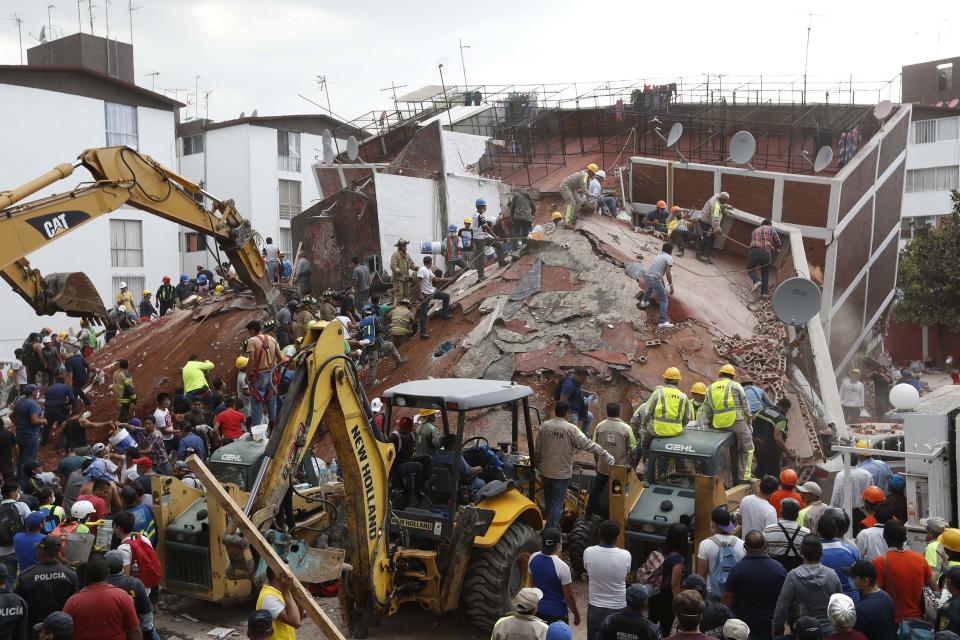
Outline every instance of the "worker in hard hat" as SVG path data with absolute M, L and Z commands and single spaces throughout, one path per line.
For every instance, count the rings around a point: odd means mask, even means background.
M 693 224 L 690 218 L 690 212 L 683 210 L 678 206 L 674 206 L 670 208 L 666 224 L 667 233 L 669 238 L 677 250 L 677 257 L 683 257 L 687 243 L 695 237 L 693 231 Z
M 792 499 L 798 502 L 801 508 L 805 506 L 804 502 L 801 495 L 796 489 L 798 482 L 798 476 L 795 470 L 791 468 L 786 468 L 779 472 L 779 478 L 780 488 L 771 494 L 769 501 L 776 510 L 778 519 L 782 516 L 781 509 L 781 504 L 784 499 Z
M 249 420 L 250 412 L 250 402 L 251 396 L 249 386 L 247 382 L 246 370 L 249 360 L 247 356 L 240 355 L 235 361 L 235 366 L 238 371 L 236 386 L 237 392 L 237 397 L 243 401 L 244 405 L 241 411 Z
M 458 232 L 460 240 L 461 254 L 466 262 L 468 269 L 472 265 L 475 257 L 473 236 L 474 232 L 473 225 L 473 218 L 468 216 L 463 219 L 463 223 Z
M 392 292 L 394 300 L 411 297 L 415 289 L 412 285 L 417 268 L 414 262 L 407 252 L 408 240 L 401 237 L 396 244 L 396 248 L 391 257 L 390 264 L 393 287 Z
M 690 387 L 691 421 L 686 426 L 699 430 L 705 430 L 705 425 L 703 418 L 703 407 L 707 390 L 706 385 L 702 382 L 697 381 Z
M 321 299 L 317 305 L 317 310 L 316 315 L 323 321 L 331 321 L 335 319 L 338 314 L 336 306 L 333 303 L 335 296 L 335 292 L 331 289 L 325 289 L 321 295 Z
M 647 418 L 641 441 L 642 454 L 646 459 L 645 477 L 649 483 L 654 476 L 652 458 L 649 453 L 653 438 L 672 438 L 681 434 L 684 426 L 692 414 L 687 396 L 677 387 L 681 380 L 681 375 L 678 367 L 668 367 L 663 374 L 663 384 L 656 387 L 652 392 L 647 404 Z
M 564 200 L 563 223 L 567 226 L 572 226 L 576 219 L 578 209 L 583 204 L 584 196 L 588 190 L 589 182 L 600 169 L 595 163 L 590 163 L 583 170 L 575 172 L 564 179 L 559 186 L 560 194 Z
M 669 214 L 665 200 L 660 200 L 656 203 L 656 207 L 647 213 L 644 217 L 641 224 L 644 230 L 654 230 L 664 234 L 668 231 L 666 225 Z
M 890 480 L 892 476 L 892 472 L 885 461 L 874 458 L 869 452 L 870 447 L 865 441 L 861 440 L 857 442 L 859 463 L 858 467 L 865 469 L 871 474 L 872 480 L 872 484 L 879 487 L 884 493 L 888 492 Z M 868 446 L 860 446 L 861 442 Z
M 562 226 L 563 214 L 558 211 L 554 211 L 551 215 L 551 221 L 555 224 L 553 225 Z
M 461 240 L 456 223 L 448 225 L 448 234 L 445 239 L 440 253 L 444 258 L 445 265 L 444 270 L 444 276 L 448 278 L 453 276 L 457 268 L 463 270 L 467 268 L 467 263 L 462 254 Z
M 516 251 L 526 244 L 527 238 L 531 230 L 533 218 L 536 212 L 536 204 L 528 191 L 516 190 L 510 200 L 511 236 L 511 248 Z
M 162 317 L 173 308 L 175 301 L 175 289 L 171 283 L 171 276 L 163 276 L 162 283 L 157 291 L 156 298 L 159 308 L 158 315 Z
M 721 430 L 729 429 L 736 435 L 739 453 L 739 465 L 737 478 L 746 481 L 750 481 L 754 449 L 751 426 L 752 416 L 743 388 L 736 381 L 736 370 L 731 364 L 725 364 L 720 368 L 718 379 L 709 385 L 704 406 L 704 421 L 714 429 Z
M 124 312 L 131 324 L 136 324 L 138 318 L 137 311 L 134 305 L 134 299 L 132 294 L 128 289 L 128 284 L 124 281 L 119 282 L 119 291 L 116 297 L 116 302 L 118 309 Z
M 878 523 L 875 513 L 878 506 L 882 504 L 886 500 L 886 496 L 880 488 L 874 485 L 870 485 L 865 488 L 862 495 L 863 499 L 863 506 L 853 510 L 853 535 L 856 539 L 857 534 L 864 529 L 872 527 Z
M 787 415 L 792 405 L 791 401 L 784 397 L 779 399 L 774 406 L 763 406 L 753 414 L 752 426 L 755 446 L 756 472 L 757 477 L 762 477 L 766 475 L 776 475 L 781 468 L 781 462 L 784 455 L 791 460 L 791 465 L 795 460 L 797 452 L 787 446 L 786 441 L 788 429 Z
M 139 317 L 142 319 L 149 319 L 158 316 L 159 314 L 152 301 L 152 291 L 145 289 L 142 292 L 142 299 L 139 305 Z
M 384 319 L 389 323 L 387 331 L 391 342 L 398 346 L 402 344 L 410 337 L 417 328 L 417 321 L 413 310 L 413 306 L 410 301 L 406 299 L 402 299 L 396 303 L 394 307 L 385 315 Z
M 589 181 L 587 198 L 589 203 L 594 206 L 594 212 L 607 215 L 616 218 L 618 211 L 616 203 L 616 198 L 612 196 L 604 196 L 602 193 L 602 183 L 606 178 L 606 173 L 602 170 L 598 170 L 593 178 Z
M 697 212 L 694 217 L 698 224 L 699 237 L 697 259 L 704 262 L 712 263 L 711 256 L 716 235 L 721 230 L 723 214 L 731 208 L 729 201 L 730 197 L 728 193 L 724 191 L 716 194 L 708 199 L 701 211 Z
M 507 264 L 500 238 L 494 232 L 492 226 L 498 216 L 487 216 L 487 204 L 485 199 L 480 198 L 475 201 L 476 213 L 474 219 L 473 239 L 475 252 L 474 257 L 474 267 L 477 271 L 479 280 L 486 279 L 484 270 L 486 258 L 486 249 L 488 245 L 492 246 L 497 257 L 498 265 L 502 267 Z

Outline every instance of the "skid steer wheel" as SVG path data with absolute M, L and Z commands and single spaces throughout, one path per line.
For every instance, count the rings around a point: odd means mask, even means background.
M 351 580 L 352 572 L 348 571 L 342 571 L 338 592 L 341 608 L 341 613 L 351 638 L 362 640 L 368 638 L 368 626 L 363 603 L 358 603 L 352 596 Z
M 518 592 L 528 581 L 528 562 L 531 555 L 540 549 L 539 535 L 532 527 L 521 522 L 514 522 L 494 547 L 476 551 L 468 567 L 461 594 L 461 602 L 470 623 L 489 632 L 495 622 L 507 612 L 512 611 L 512 600 Z
M 597 544 L 598 540 L 598 527 L 603 518 L 597 515 L 587 516 L 583 515 L 577 518 L 569 535 L 566 547 L 575 579 L 579 579 L 585 570 L 583 559 L 584 552 L 587 547 Z

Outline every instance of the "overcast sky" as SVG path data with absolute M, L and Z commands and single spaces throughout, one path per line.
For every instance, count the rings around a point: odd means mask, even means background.
M 721 3 L 713 1 L 599 3 L 600 10 L 590 11 L 591 3 L 570 1 L 400 2 L 327 2 L 303 0 L 134 0 L 133 35 L 137 83 L 148 88 L 181 89 L 179 100 L 192 100 L 197 74 L 203 115 L 203 94 L 209 90 L 209 116 L 221 121 L 258 108 L 260 115 L 319 112 L 298 94 L 325 104 L 315 76 L 327 76 L 333 112 L 348 119 L 390 105 L 390 82 L 408 85 L 401 92 L 439 82 L 437 63 L 443 62 L 446 82 L 463 84 L 458 38 L 471 47 L 464 51 L 468 83 L 556 83 L 691 76 L 704 73 L 802 75 L 808 18 L 800 8 L 813 12 L 809 59 L 810 77 L 853 77 L 857 80 L 888 80 L 895 77 L 903 64 L 960 55 L 960 4 L 954 0 L 917 0 L 902 4 L 811 0 L 804 3 L 744 1 Z M 23 20 L 23 49 L 35 44 L 41 27 L 47 24 L 47 3 L 55 33 L 72 34 L 78 30 L 78 0 L 0 0 L 0 64 L 20 63 L 15 13 Z M 130 41 L 129 0 L 92 0 L 94 33 L 105 36 L 108 7 L 111 37 Z M 90 33 L 88 0 L 81 0 L 82 31 Z M 195 107 L 191 105 L 184 117 L 193 117 Z

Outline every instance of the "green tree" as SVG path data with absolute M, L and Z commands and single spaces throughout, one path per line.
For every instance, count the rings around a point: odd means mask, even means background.
M 914 238 L 900 251 L 897 284 L 897 294 L 893 310 L 894 318 L 901 322 L 911 322 L 938 328 L 942 360 L 944 345 L 944 327 L 960 333 L 960 192 L 954 190 L 951 194 L 953 209 L 952 213 L 939 218 L 940 225 L 935 229 L 927 225 L 916 225 Z

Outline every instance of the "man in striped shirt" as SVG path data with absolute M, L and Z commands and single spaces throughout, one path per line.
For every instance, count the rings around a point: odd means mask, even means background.
M 747 262 L 747 272 L 753 284 L 752 291 L 760 290 L 761 296 L 768 296 L 768 286 L 769 268 L 774 254 L 782 245 L 781 241 L 770 220 L 764 220 L 759 227 L 752 232 Z M 755 273 L 758 266 L 760 267 L 760 277 Z

